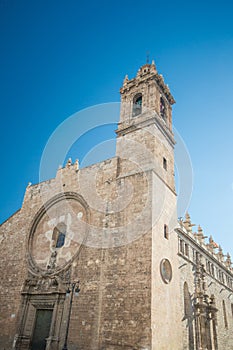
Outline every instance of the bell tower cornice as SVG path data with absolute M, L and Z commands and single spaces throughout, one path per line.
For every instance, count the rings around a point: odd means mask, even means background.
M 118 128 L 116 131 L 117 136 L 123 136 L 129 133 L 131 133 L 137 130 L 147 127 L 151 125 L 156 125 L 163 135 L 167 140 L 172 147 L 174 147 L 176 142 L 175 141 L 173 133 L 168 129 L 156 114 L 152 115 L 149 115 L 145 113 L 140 119 L 141 120 L 137 122 L 127 123 L 119 123 Z

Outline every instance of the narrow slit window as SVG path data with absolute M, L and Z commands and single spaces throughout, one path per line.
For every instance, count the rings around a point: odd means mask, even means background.
M 164 226 L 164 237 L 165 239 L 169 239 L 169 236 L 168 227 L 165 223 Z
M 163 167 L 166 171 L 167 169 L 167 159 L 163 157 Z

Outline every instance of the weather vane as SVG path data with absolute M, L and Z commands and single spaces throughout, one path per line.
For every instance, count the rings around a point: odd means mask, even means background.
M 149 63 L 150 53 L 151 52 L 147 51 L 146 56 L 146 63 L 148 64 Z

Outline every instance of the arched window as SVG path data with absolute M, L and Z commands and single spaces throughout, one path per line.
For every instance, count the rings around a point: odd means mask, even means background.
M 166 119 L 166 108 L 164 99 L 161 97 L 160 98 L 160 114 L 163 119 Z
M 134 117 L 141 114 L 142 112 L 142 95 L 141 93 L 134 95 L 133 104 L 133 117 Z
M 64 223 L 60 223 L 54 228 L 52 238 L 54 247 L 57 248 L 62 248 L 60 247 L 64 246 L 66 234 L 66 225 Z

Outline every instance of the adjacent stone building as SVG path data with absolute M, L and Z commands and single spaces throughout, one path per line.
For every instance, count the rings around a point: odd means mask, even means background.
M 121 110 L 117 133 L 116 156 L 105 161 L 80 169 L 77 162 L 68 161 L 65 167 L 58 170 L 55 178 L 35 185 L 29 185 L 26 190 L 22 208 L 0 226 L 1 271 L 0 296 L 0 349 L 35 350 L 58 350 L 65 349 L 74 350 L 107 350 L 122 349 L 167 350 L 196 349 L 231 350 L 233 346 L 233 276 L 230 255 L 225 256 L 212 237 L 207 244 L 201 226 L 195 231 L 188 214 L 178 221 L 174 175 L 174 150 L 175 142 L 172 130 L 172 106 L 175 101 L 153 62 L 141 67 L 133 80 L 125 77 L 121 91 Z

